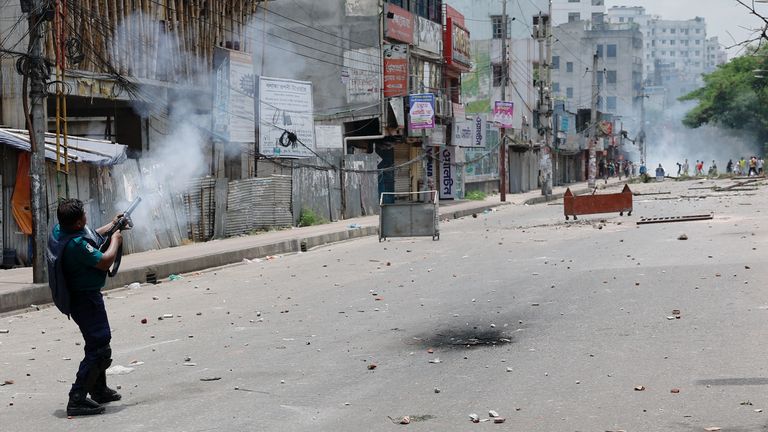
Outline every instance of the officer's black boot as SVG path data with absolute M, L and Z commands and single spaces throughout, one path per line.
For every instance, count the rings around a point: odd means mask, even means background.
M 103 371 L 98 378 L 95 385 L 94 389 L 91 393 L 91 398 L 95 401 L 101 404 L 117 401 L 121 400 L 121 395 L 116 391 L 108 387 L 106 383 L 106 376 Z
M 112 363 L 112 359 L 106 359 L 101 363 L 99 373 L 91 387 L 90 394 L 92 399 L 100 404 L 117 401 L 121 400 L 121 395 L 116 391 L 108 387 L 106 381 L 106 371 Z
M 104 412 L 105 408 L 93 400 L 87 397 L 87 393 L 83 390 L 69 392 L 69 401 L 67 405 L 67 416 L 83 416 L 100 414 Z

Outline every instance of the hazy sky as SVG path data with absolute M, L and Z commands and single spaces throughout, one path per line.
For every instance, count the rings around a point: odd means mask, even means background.
M 759 27 L 761 22 L 758 18 L 749 15 L 749 11 L 734 0 L 614 0 L 607 0 L 605 5 L 609 8 L 613 6 L 642 6 L 646 8 L 646 12 L 651 14 L 660 15 L 665 19 L 689 19 L 699 15 L 706 19 L 708 28 L 708 36 L 718 36 L 721 44 L 727 46 L 735 44 L 734 39 L 738 42 L 749 38 L 751 32 L 741 27 L 755 28 Z M 768 4 L 756 4 L 757 10 L 768 16 Z M 733 49 L 728 52 L 730 57 L 737 55 L 738 49 Z

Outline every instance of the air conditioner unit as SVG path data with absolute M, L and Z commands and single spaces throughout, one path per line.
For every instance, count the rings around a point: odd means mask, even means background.
M 435 115 L 441 117 L 449 115 L 446 112 L 446 106 L 445 97 L 442 95 L 437 95 L 435 99 Z

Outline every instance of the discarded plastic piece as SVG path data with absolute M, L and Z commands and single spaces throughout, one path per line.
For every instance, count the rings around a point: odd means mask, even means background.
M 129 367 L 125 367 L 121 365 L 116 365 L 111 367 L 106 370 L 106 375 L 123 375 L 128 374 L 134 371 L 134 368 Z
M 172 274 L 169 276 L 169 280 L 171 281 L 175 281 L 183 279 L 183 277 L 177 274 Z
M 350 224 L 348 227 L 348 228 L 353 229 L 359 229 L 363 227 L 359 224 L 355 224 L 357 223 L 353 224 Z
M 128 285 L 128 289 L 139 289 L 141 286 L 142 285 L 138 282 L 135 282 Z
M 714 432 L 719 431 L 722 429 L 719 427 L 708 427 L 704 429 L 704 430 L 708 432 Z
M 441 360 L 438 358 L 433 359 L 429 360 L 429 364 L 430 363 L 434 364 L 441 363 Z

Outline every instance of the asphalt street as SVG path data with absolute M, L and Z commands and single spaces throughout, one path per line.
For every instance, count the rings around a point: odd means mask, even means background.
M 394 239 L 381 243 L 372 237 L 324 247 L 302 253 L 185 275 L 179 280 L 109 292 L 107 302 L 113 333 L 114 366 L 123 373 L 108 377 L 111 386 L 119 385 L 124 400 L 109 405 L 104 416 L 66 419 L 66 396 L 82 353 L 77 326 L 52 308 L 0 318 L 0 379 L 14 382 L 0 387 L 0 429 L 4 431 L 447 431 L 494 430 L 523 431 L 703 431 L 707 428 L 744 432 L 768 430 L 768 235 L 766 189 L 716 192 L 700 187 L 734 184 L 726 180 L 632 185 L 636 192 L 669 194 L 636 196 L 633 215 L 606 214 L 565 222 L 562 205 L 513 206 L 442 224 L 440 241 L 424 238 Z M 640 217 L 675 216 L 714 212 L 713 220 L 637 226 Z M 506 423 L 470 422 L 470 413 L 489 420 L 489 410 L 497 411 Z M 410 425 L 395 424 L 409 415 Z

